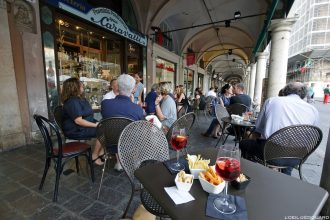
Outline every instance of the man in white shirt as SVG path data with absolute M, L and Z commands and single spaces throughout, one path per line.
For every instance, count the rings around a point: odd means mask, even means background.
M 111 91 L 107 93 L 103 96 L 103 100 L 108 99 L 114 99 L 119 93 L 119 89 L 117 79 L 112 79 L 110 83 L 111 89 Z
M 316 108 L 303 100 L 307 94 L 307 87 L 303 83 L 295 82 L 286 85 L 283 90 L 284 96 L 278 97 L 272 97 L 266 100 L 256 122 L 256 127 L 255 131 L 259 137 L 255 140 L 244 140 L 240 142 L 240 147 L 243 157 L 248 158 L 255 156 L 261 159 L 263 158 L 263 150 L 266 139 L 270 137 L 275 132 L 285 127 L 302 124 L 316 125 L 318 122 L 319 114 Z M 290 175 L 293 168 L 289 168 L 286 173 Z M 289 165 L 293 167 L 296 165 L 296 161 Z

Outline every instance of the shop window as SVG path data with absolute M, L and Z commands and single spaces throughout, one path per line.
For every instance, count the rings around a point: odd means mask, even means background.
M 188 97 L 193 96 L 193 88 L 194 80 L 193 82 L 194 76 L 194 71 L 187 68 L 185 68 L 184 71 L 184 85 L 186 92 L 186 96 Z
M 173 90 L 174 89 L 175 81 L 175 76 L 176 68 L 175 64 L 167 61 L 160 58 L 157 58 L 156 61 L 156 83 L 169 82 L 171 82 L 173 86 Z
M 109 83 L 111 79 L 116 78 L 121 74 L 122 52 L 121 54 L 122 41 L 115 36 L 109 33 L 103 32 L 99 29 L 94 29 L 87 25 L 66 17 L 58 15 L 58 16 L 55 20 L 56 25 L 57 63 L 56 67 L 57 69 L 59 81 L 62 85 L 63 81 L 71 77 L 79 77 L 85 86 L 85 95 L 92 105 L 99 105 L 102 99 L 103 94 L 108 91 Z

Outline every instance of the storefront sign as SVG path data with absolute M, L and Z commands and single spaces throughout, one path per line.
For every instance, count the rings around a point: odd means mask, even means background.
M 92 8 L 85 3 L 78 0 L 49 0 L 48 3 L 80 17 L 97 25 L 120 35 L 141 45 L 146 46 L 147 44 L 147 37 L 141 33 L 134 30 L 127 26 L 120 16 L 113 11 L 107 8 Z

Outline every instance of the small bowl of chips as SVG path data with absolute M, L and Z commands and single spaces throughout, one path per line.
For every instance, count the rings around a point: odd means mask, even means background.
M 190 172 L 194 177 L 194 179 L 198 179 L 199 173 L 204 171 L 208 169 L 210 161 L 211 160 L 206 160 L 202 158 L 201 159 L 201 155 L 189 155 L 188 153 L 187 158 Z
M 250 177 L 247 176 L 242 173 L 241 173 L 239 177 L 238 177 L 233 181 L 231 181 L 231 187 L 232 185 L 235 189 L 240 190 L 245 189 L 249 183 L 250 181 Z
M 208 167 L 210 168 L 206 171 L 200 173 L 198 177 L 202 187 L 204 191 L 214 194 L 218 194 L 223 191 L 223 190 L 225 186 L 225 181 L 222 180 L 215 172 L 214 167 Z
M 189 174 L 187 174 L 183 171 L 180 171 L 176 176 L 175 181 L 176 187 L 177 185 L 178 190 L 184 191 L 188 191 L 190 190 L 193 183 L 193 175 Z

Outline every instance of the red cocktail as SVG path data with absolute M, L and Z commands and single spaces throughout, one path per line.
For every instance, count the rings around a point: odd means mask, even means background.
M 240 174 L 240 162 L 237 160 L 232 158 L 224 157 L 219 157 L 216 162 L 215 171 L 216 169 L 217 174 L 221 177 L 226 181 L 232 181 L 237 178 Z
M 171 138 L 171 144 L 174 149 L 178 151 L 184 148 L 185 146 L 186 148 L 187 142 L 187 137 L 182 135 L 173 135 Z

